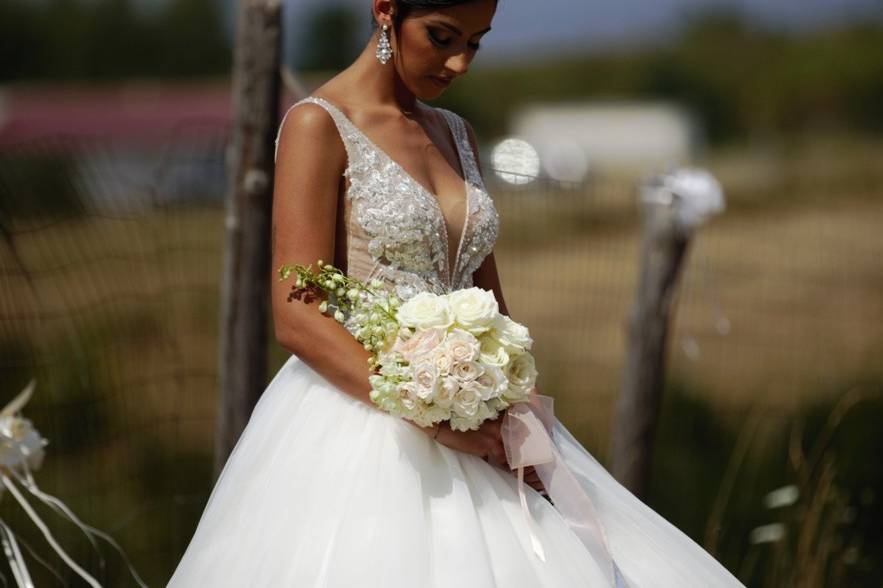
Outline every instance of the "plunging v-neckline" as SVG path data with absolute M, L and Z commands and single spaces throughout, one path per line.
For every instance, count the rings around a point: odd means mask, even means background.
M 464 192 L 463 204 L 465 209 L 464 220 L 454 257 L 453 264 L 451 264 L 450 245 L 451 239 L 448 228 L 448 223 L 443 211 L 440 200 L 436 194 L 414 178 L 406 169 L 381 148 L 335 105 L 326 99 L 316 96 L 310 96 L 310 98 L 323 102 L 334 109 L 373 149 L 398 169 L 406 179 L 431 200 L 443 226 L 444 240 L 445 268 L 448 275 L 448 285 L 452 290 L 468 225 L 470 204 L 469 199 L 470 187 L 467 175 L 465 161 L 454 129 L 448 116 L 441 114 L 452 137 L 460 166 L 461 177 L 463 178 Z

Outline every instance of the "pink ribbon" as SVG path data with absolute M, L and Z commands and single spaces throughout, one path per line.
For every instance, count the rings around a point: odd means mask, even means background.
M 528 507 L 524 489 L 526 485 L 523 479 L 524 467 L 533 466 L 555 507 L 601 567 L 611 586 L 622 586 L 624 581 L 612 558 L 606 536 L 591 499 L 564 461 L 551 435 L 555 419 L 553 409 L 554 399 L 549 396 L 531 393 L 529 401 L 515 404 L 508 408 L 501 424 L 501 432 L 508 463 L 511 469 L 517 469 L 519 497 L 534 552 L 541 561 L 546 562 L 544 549 L 536 533 L 536 524 Z

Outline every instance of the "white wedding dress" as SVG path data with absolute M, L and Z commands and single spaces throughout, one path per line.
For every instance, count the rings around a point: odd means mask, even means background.
M 707 552 L 619 485 L 556 418 L 551 432 L 564 461 L 593 502 L 621 576 L 614 583 L 552 504 L 531 487 L 525 487 L 527 502 L 547 558 L 541 562 L 532 549 L 528 527 L 520 505 L 517 477 L 476 457 L 444 446 L 404 421 L 357 400 L 332 385 L 297 357 L 292 355 L 269 383 L 218 479 L 191 542 L 168 585 L 177 588 L 271 587 L 384 588 L 564 588 L 624 585 L 633 588 L 737 587 L 742 585 Z M 465 179 L 467 204 L 453 264 L 449 264 L 448 227 L 438 200 L 376 146 L 333 104 L 312 96 L 291 107 L 311 103 L 325 109 L 337 125 L 348 153 L 346 214 L 348 273 L 361 279 L 380 278 L 404 300 L 424 289 L 439 293 L 472 286 L 472 274 L 494 245 L 500 221 L 485 189 L 461 118 L 440 108 L 455 141 Z

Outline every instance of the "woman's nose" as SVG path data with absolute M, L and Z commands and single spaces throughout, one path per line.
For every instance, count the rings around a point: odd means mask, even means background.
M 464 52 L 450 57 L 445 66 L 455 75 L 459 76 L 464 74 L 468 71 L 471 59 L 466 52 Z

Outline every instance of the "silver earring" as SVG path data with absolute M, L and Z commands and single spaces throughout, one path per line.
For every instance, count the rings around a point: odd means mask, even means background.
M 393 53 L 389 40 L 388 31 L 388 25 L 383 23 L 376 51 L 376 56 L 379 62 L 385 65 L 391 57 Z

